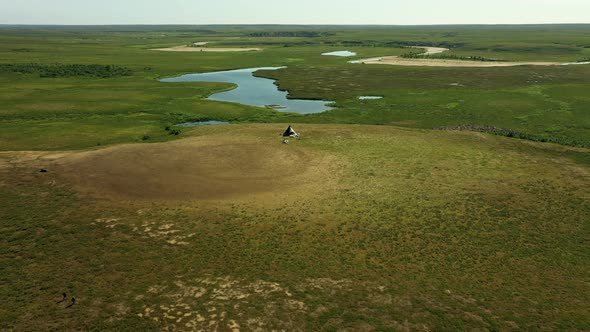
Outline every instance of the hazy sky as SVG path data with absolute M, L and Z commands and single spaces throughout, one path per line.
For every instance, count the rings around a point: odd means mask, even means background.
M 590 0 L 374 0 L 163 0 L 0 0 L 0 24 L 263 24 L 393 24 L 469 24 L 473 23 L 488 24 L 519 23 L 590 23 Z

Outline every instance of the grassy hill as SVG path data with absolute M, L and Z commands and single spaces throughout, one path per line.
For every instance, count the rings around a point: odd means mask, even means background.
M 583 241 L 588 235 L 590 170 L 586 151 L 474 133 L 436 132 L 385 126 L 299 125 L 303 138 L 283 146 L 276 135 L 284 125 L 235 125 L 194 129 L 185 140 L 167 143 L 118 146 L 89 152 L 48 153 L 44 152 L 2 153 L 1 261 L 2 279 L 0 294 L 7 304 L 0 312 L 3 330 L 94 329 L 228 328 L 234 323 L 245 329 L 331 330 L 349 328 L 357 330 L 418 329 L 552 329 L 583 330 L 588 328 L 586 275 L 589 257 Z M 63 291 L 78 298 L 78 303 L 67 311 L 59 301 Z M 38 173 L 43 166 L 49 173 Z
M 451 53 L 521 60 L 575 61 L 588 56 L 588 25 L 555 26 L 335 27 L 307 26 L 220 26 L 0 27 L 0 201 L 0 331 L 86 330 L 91 331 L 234 330 L 343 331 L 466 330 L 589 330 L 588 243 L 590 212 L 590 154 L 588 148 L 521 140 L 475 132 L 431 130 L 440 126 L 482 125 L 501 127 L 561 142 L 590 141 L 589 66 L 489 68 L 418 68 L 353 65 L 343 59 L 319 55 L 325 51 L 351 49 L 363 57 L 403 54 L 405 42 L 455 46 Z M 269 109 L 205 100 L 212 93 L 233 87 L 223 83 L 159 83 L 158 78 L 194 72 L 287 64 L 284 70 L 257 73 L 274 79 L 294 97 L 336 100 L 335 110 L 309 115 L 281 113 Z M 244 53 L 158 52 L 149 48 L 181 45 L 210 40 L 211 46 L 261 46 L 265 51 Z M 195 119 L 227 120 L 231 125 L 181 129 L 180 135 L 171 135 L 174 124 Z M 279 134 L 291 123 L 303 138 L 282 145 Z M 361 101 L 359 95 L 382 95 L 381 100 Z M 42 78 L 44 69 L 57 75 Z

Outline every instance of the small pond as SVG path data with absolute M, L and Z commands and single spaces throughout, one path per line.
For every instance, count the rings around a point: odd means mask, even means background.
M 219 121 L 214 120 L 210 120 L 208 121 L 201 121 L 189 122 L 178 124 L 175 126 L 182 127 L 195 127 L 199 126 L 218 125 L 229 124 L 229 122 Z
M 329 101 L 315 100 L 291 99 L 287 98 L 288 92 L 279 90 L 275 84 L 275 80 L 264 78 L 256 77 L 252 74 L 259 70 L 278 70 L 286 67 L 261 67 L 197 74 L 190 74 L 172 78 L 162 79 L 161 82 L 223 82 L 236 84 L 237 88 L 227 91 L 214 94 L 207 99 L 211 100 L 229 102 L 234 102 L 248 105 L 268 108 L 283 112 L 294 112 L 303 114 L 318 113 L 333 109 L 326 105 L 333 102 Z
M 358 99 L 363 100 L 374 100 L 381 99 L 384 97 L 382 96 L 359 96 Z
M 356 52 L 346 51 L 335 51 L 331 52 L 323 53 L 321 54 L 327 56 L 332 56 L 347 57 L 356 56 L 357 54 Z

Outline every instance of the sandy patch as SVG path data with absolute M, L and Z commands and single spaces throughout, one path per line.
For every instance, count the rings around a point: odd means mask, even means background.
M 175 47 L 165 48 L 151 49 L 149 50 L 156 51 L 179 52 L 238 52 L 259 51 L 263 50 L 260 48 L 223 48 L 201 47 L 177 46 Z
M 415 48 L 424 49 L 425 51 L 426 52 L 419 54 L 422 55 L 429 55 L 442 53 L 450 50 L 447 48 L 436 47 L 424 46 L 411 46 L 411 48 Z
M 350 63 L 361 64 L 383 64 L 388 65 L 411 66 L 442 67 L 502 67 L 525 66 L 547 66 L 570 65 L 580 65 L 589 64 L 584 62 L 572 63 L 546 62 L 517 62 L 483 61 L 456 60 L 450 59 L 435 59 L 405 58 L 401 58 L 397 56 L 387 56 L 383 57 L 379 57 L 350 61 Z M 450 50 L 446 48 L 423 46 L 411 46 L 411 48 L 417 48 L 424 49 L 426 52 L 418 54 L 424 56 L 443 53 Z

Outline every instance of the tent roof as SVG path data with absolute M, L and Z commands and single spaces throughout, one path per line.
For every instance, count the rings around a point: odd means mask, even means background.
M 298 135 L 297 134 L 290 125 L 289 126 L 283 134 L 283 137 L 290 137 L 294 135 Z

